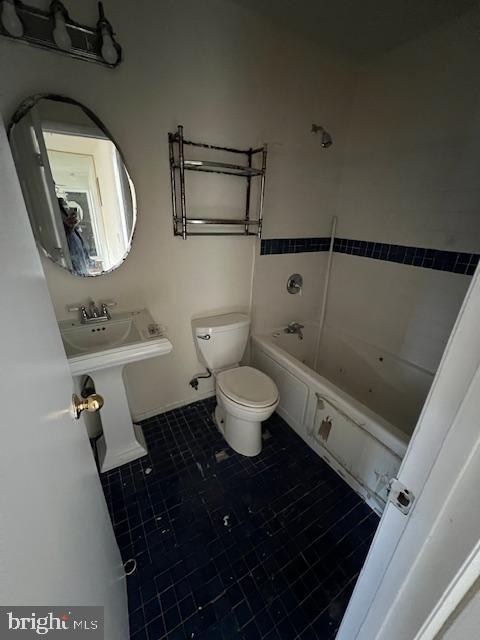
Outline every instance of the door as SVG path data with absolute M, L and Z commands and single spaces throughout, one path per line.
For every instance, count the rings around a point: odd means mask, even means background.
M 478 545 L 480 537 L 480 510 L 478 506 L 478 488 L 480 481 L 480 275 L 477 269 L 451 335 L 432 386 L 397 478 L 415 497 L 408 514 L 402 513 L 392 501 L 388 503 L 337 636 L 337 640 L 411 640 L 423 637 L 433 620 L 438 619 L 443 605 L 443 617 L 456 605 L 451 595 L 456 592 L 456 602 L 469 587 L 468 576 L 476 577 L 478 572 L 471 572 L 471 564 L 478 561 Z
M 57 201 L 54 181 L 51 172 L 40 120 L 34 108 L 16 124 L 16 133 L 12 146 L 12 151 L 17 163 L 24 163 L 22 175 L 25 182 L 23 190 L 24 196 L 28 199 L 27 203 L 31 222 L 34 227 L 40 245 L 63 266 L 68 269 L 72 268 L 67 239 L 59 207 Z
M 104 605 L 107 640 L 127 640 L 128 626 L 125 579 L 121 560 L 84 425 L 70 416 L 69 409 L 72 391 L 72 381 L 10 151 L 4 128 L 0 121 L 0 394 L 2 399 L 0 417 L 0 601 L 4 605 L 42 605 L 55 606 Z

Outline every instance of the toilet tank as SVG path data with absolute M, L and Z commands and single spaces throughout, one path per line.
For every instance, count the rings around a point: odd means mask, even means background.
M 249 333 L 250 319 L 246 314 L 237 313 L 228 314 L 199 318 L 192 321 L 193 332 L 200 356 L 207 368 L 213 371 L 235 366 L 240 362 L 246 347 Z

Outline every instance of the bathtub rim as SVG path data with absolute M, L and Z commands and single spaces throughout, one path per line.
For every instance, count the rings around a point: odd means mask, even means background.
M 309 387 L 319 386 L 323 388 L 327 397 L 335 402 L 348 405 L 352 418 L 361 423 L 364 430 L 403 460 L 411 437 L 381 416 L 373 411 L 337 386 L 283 349 L 279 344 L 274 342 L 272 335 L 275 330 L 268 334 L 252 334 L 252 340 L 254 348 L 258 348 L 278 362 L 299 379 L 303 379 Z

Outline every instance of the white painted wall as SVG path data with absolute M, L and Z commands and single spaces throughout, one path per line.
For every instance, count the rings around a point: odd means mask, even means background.
M 471 14 L 391 51 L 366 66 L 359 75 L 351 113 L 348 146 L 338 201 L 338 237 L 466 252 L 480 252 L 480 184 L 478 178 L 480 155 L 480 87 L 474 80 L 474 70 L 480 63 L 480 44 L 475 26 L 479 14 Z M 435 371 L 471 277 L 335 253 L 326 321 L 327 327 L 321 345 L 322 371 L 335 379 L 340 379 L 363 400 L 411 433 L 431 380 L 428 374 Z M 376 350 L 384 350 L 392 365 L 389 369 L 380 367 Z M 346 333 L 353 347 L 349 350 L 338 347 Z M 370 353 L 362 360 L 356 356 L 369 345 Z M 408 387 L 415 378 L 415 388 Z
M 480 14 L 473 12 L 458 20 L 393 50 L 365 67 L 358 77 L 357 90 L 351 112 L 350 130 L 339 203 L 341 212 L 337 231 L 339 236 L 457 251 L 478 251 L 480 244 L 478 163 L 480 155 L 480 88 L 474 80 L 474 70 L 480 61 L 480 45 L 477 26 Z
M 327 260 L 327 253 L 300 253 L 292 254 L 257 256 L 256 260 L 253 293 L 253 302 L 254 332 L 263 334 L 285 326 L 290 322 L 315 321 L 319 318 Z M 295 273 L 299 273 L 303 276 L 304 285 L 300 294 L 289 294 L 286 287 L 288 278 Z
M 348 135 L 348 125 L 355 84 L 356 68 L 328 73 L 324 66 L 317 66 L 313 73 L 299 76 L 299 85 L 308 84 L 314 91 L 309 109 L 303 110 L 298 102 L 298 93 L 288 95 L 287 100 L 291 101 L 292 120 L 285 120 L 284 127 L 271 144 L 266 199 L 266 218 L 263 230 L 263 238 L 329 237 L 333 216 L 338 214 L 343 165 Z M 253 301 L 254 331 L 261 333 L 280 327 L 291 321 L 311 321 L 319 318 L 328 257 L 326 253 L 300 253 L 292 254 L 256 256 Z M 301 295 L 288 294 L 285 283 L 292 273 L 300 273 L 305 280 Z M 334 138 L 334 145 L 328 149 L 322 149 L 320 134 L 311 133 L 312 122 L 324 126 Z
M 250 308 L 254 238 L 194 238 L 185 242 L 172 236 L 167 134 L 182 122 L 188 137 L 230 145 L 247 146 L 268 141 L 271 145 L 267 182 L 265 234 L 293 235 L 299 228 L 299 218 L 310 235 L 318 225 L 318 200 L 323 200 L 327 219 L 332 208 L 334 186 L 339 180 L 338 166 L 320 152 L 320 143 L 309 134 L 311 122 L 327 122 L 340 140 L 347 134 L 343 122 L 351 80 L 350 70 L 311 44 L 223 0 L 205 0 L 116 2 L 106 0 L 105 8 L 125 51 L 125 62 L 115 71 L 0 39 L 0 111 L 6 121 L 23 98 L 40 91 L 64 94 L 83 102 L 103 120 L 122 148 L 137 191 L 139 214 L 133 249 L 125 264 L 112 274 L 89 280 L 76 278 L 44 260 L 44 268 L 58 319 L 66 317 L 65 305 L 90 298 L 117 300 L 121 309 L 147 306 L 158 321 L 165 324 L 175 349 L 170 356 L 129 366 L 126 372 L 129 399 L 135 418 L 151 414 L 200 397 L 188 387 L 188 381 L 201 367 L 195 354 L 190 325 L 192 316 Z M 67 1 L 72 18 L 95 23 L 95 0 L 82 3 Z M 220 187 L 207 187 L 203 197 L 211 201 Z M 207 394 L 213 387 L 206 381 L 201 390 Z M 48 0 L 36 0 L 37 6 L 48 7 Z

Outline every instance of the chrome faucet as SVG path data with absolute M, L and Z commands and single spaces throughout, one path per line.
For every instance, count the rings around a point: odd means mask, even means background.
M 94 300 L 90 300 L 89 305 L 89 319 L 94 320 L 99 319 L 100 315 L 100 312 Z
M 300 340 L 302 340 L 304 336 L 303 337 L 303 333 L 304 325 L 301 324 L 296 322 L 290 322 L 286 328 L 284 330 L 285 333 L 290 334 L 297 334 Z
M 104 302 L 100 303 L 100 309 L 94 301 L 95 300 L 90 300 L 88 307 L 85 305 L 67 307 L 67 311 L 78 311 L 81 324 L 86 324 L 98 322 L 103 322 L 111 319 L 111 315 L 108 308 L 109 306 L 113 306 L 117 303 L 111 302 Z

